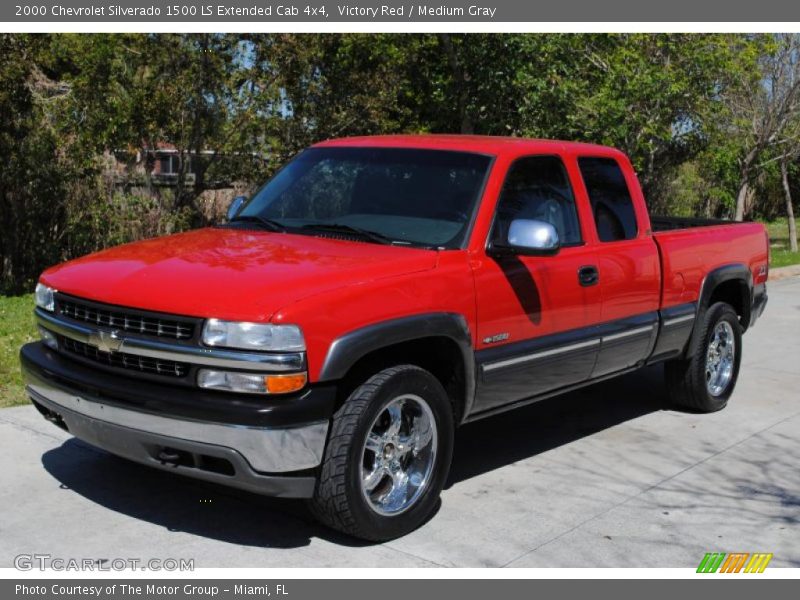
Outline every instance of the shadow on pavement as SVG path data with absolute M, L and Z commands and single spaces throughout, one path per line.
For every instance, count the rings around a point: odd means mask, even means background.
M 72 491 L 110 510 L 175 531 L 245 546 L 287 548 L 307 546 L 314 537 L 347 546 L 369 545 L 316 524 L 302 501 L 274 499 L 170 474 L 118 458 L 75 439 L 70 439 L 59 447 L 44 454 L 41 460 L 45 469 L 60 482 L 63 489 Z M 457 432 L 455 454 L 447 487 L 487 472 L 550 450 L 615 425 L 661 409 L 665 405 L 661 367 L 647 369 L 576 392 L 547 400 L 463 427 Z
M 360 545 L 358 541 L 318 525 L 307 511 L 304 502 L 266 497 L 164 472 L 114 456 L 76 439 L 70 439 L 59 447 L 44 454 L 41 460 L 45 469 L 60 482 L 63 489 L 70 490 L 110 510 L 163 527 L 169 531 L 182 532 L 239 545 L 259 547 L 292 548 L 308 546 L 312 537 L 323 538 L 335 543 L 349 546 Z
M 463 426 L 457 431 L 453 461 L 448 486 L 564 445 L 597 432 L 668 407 L 663 378 L 663 367 L 658 365 L 581 389 L 574 392 L 542 401 Z

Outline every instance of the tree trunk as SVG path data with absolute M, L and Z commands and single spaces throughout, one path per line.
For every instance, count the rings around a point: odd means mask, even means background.
M 788 174 L 788 160 L 785 156 L 780 162 L 782 183 L 786 205 L 786 209 L 788 224 L 788 229 L 790 248 L 793 253 L 798 251 L 796 224 L 794 215 L 793 206 Z
M 753 166 L 760 153 L 761 148 L 757 145 L 749 150 L 749 151 L 740 164 L 740 186 L 737 196 L 735 216 L 735 220 L 742 221 L 746 213 L 748 196 L 750 192 L 750 183 Z
M 744 219 L 746 202 L 749 192 L 749 183 L 747 179 L 742 180 L 737 196 L 735 218 L 736 221 L 741 221 Z
M 470 78 L 466 70 L 459 60 L 451 38 L 448 33 L 439 33 L 438 38 L 445 52 L 454 82 L 455 82 L 457 94 L 457 106 L 460 122 L 460 133 L 465 134 L 473 134 L 475 130 L 474 124 L 468 109 L 468 93 L 467 84 Z

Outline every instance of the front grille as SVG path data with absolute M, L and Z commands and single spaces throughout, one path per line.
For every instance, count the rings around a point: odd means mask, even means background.
M 194 336 L 195 325 L 192 321 L 167 318 L 161 316 L 140 314 L 120 308 L 103 307 L 71 299 L 60 297 L 58 301 L 58 311 L 64 316 L 74 320 L 108 327 L 128 332 L 155 337 L 177 340 L 189 340 Z
M 103 365 L 165 376 L 180 378 L 186 376 L 189 371 L 189 365 L 185 363 L 143 357 L 122 352 L 104 352 L 90 345 L 62 336 L 59 341 L 60 347 L 67 352 Z

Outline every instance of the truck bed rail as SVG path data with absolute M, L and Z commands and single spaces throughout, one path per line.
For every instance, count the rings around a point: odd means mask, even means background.
M 650 217 L 651 227 L 654 232 L 671 230 L 734 224 L 738 222 L 732 220 L 704 218 L 678 217 L 651 215 Z

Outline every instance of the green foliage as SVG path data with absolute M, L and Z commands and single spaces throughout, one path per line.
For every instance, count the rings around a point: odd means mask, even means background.
M 761 96 L 764 67 L 780 46 L 775 36 L 717 34 L 122 34 L 0 34 L 0 150 L 5 162 L 0 174 L 0 294 L 28 290 L 43 267 L 110 245 L 202 225 L 214 217 L 204 202 L 205 192 L 235 182 L 237 189 L 253 189 L 281 164 L 308 145 L 330 137 L 408 132 L 467 133 L 568 139 L 612 145 L 629 153 L 653 212 L 728 217 L 734 214 L 743 158 L 751 141 L 740 100 Z M 755 168 L 752 183 L 752 215 L 770 219 L 785 210 L 774 154 L 766 150 Z M 179 165 L 175 186 L 165 189 L 152 182 L 149 167 L 136 172 L 133 158 L 165 142 L 175 149 Z M 130 157 L 127 173 L 110 170 L 111 155 Z M 797 166 L 790 165 L 790 182 L 797 187 Z
M 0 296 L 0 407 L 10 406 L 27 402 L 24 392 L 18 357 L 19 348 L 24 344 L 38 339 L 33 316 L 33 295 L 26 295 L 17 297 L 8 297 Z
M 83 175 L 80 157 L 76 162 L 67 157 L 74 149 L 69 139 L 63 139 L 52 129 L 42 105 L 57 100 L 58 89 L 45 88 L 37 100 L 32 83 L 38 76 L 35 66 L 36 57 L 42 49 L 42 39 L 35 36 L 16 36 L 1 34 L 0 39 L 0 113 L 0 154 L 4 162 L 0 172 L 0 283 L 0 289 L 21 289 L 29 284 L 37 269 L 56 260 L 62 231 L 61 227 L 66 218 L 64 200 L 68 187 Z
M 775 268 L 799 264 L 800 264 L 800 252 L 793 252 L 788 249 L 779 249 L 771 251 L 771 256 L 770 267 Z
M 399 132 L 410 124 L 410 113 L 402 104 L 403 95 L 412 92 L 407 87 L 408 57 L 407 36 L 351 34 L 280 34 L 276 35 L 255 35 L 249 38 L 252 66 L 246 74 L 256 84 L 255 103 L 262 118 L 255 123 L 274 164 L 279 164 L 310 144 L 320 140 L 347 135 L 364 135 Z M 262 90 L 269 91 L 264 97 Z
M 68 255 L 77 256 L 119 244 L 179 232 L 190 228 L 193 221 L 193 213 L 190 207 L 176 205 L 175 201 L 166 194 L 160 197 L 154 197 L 142 194 L 128 194 L 120 192 L 114 192 L 97 201 L 87 203 L 83 208 L 73 211 L 65 227 L 70 233 L 68 242 Z
M 729 36 L 717 35 L 680 34 L 670 35 L 628 34 L 588 36 L 583 53 L 588 68 L 585 90 L 577 104 L 576 134 L 580 138 L 618 147 L 628 154 L 638 172 L 647 196 L 657 201 L 663 180 L 679 165 L 694 157 L 708 145 L 707 117 L 719 110 L 720 98 L 716 91 L 724 84 L 726 75 L 734 62 L 733 49 Z

